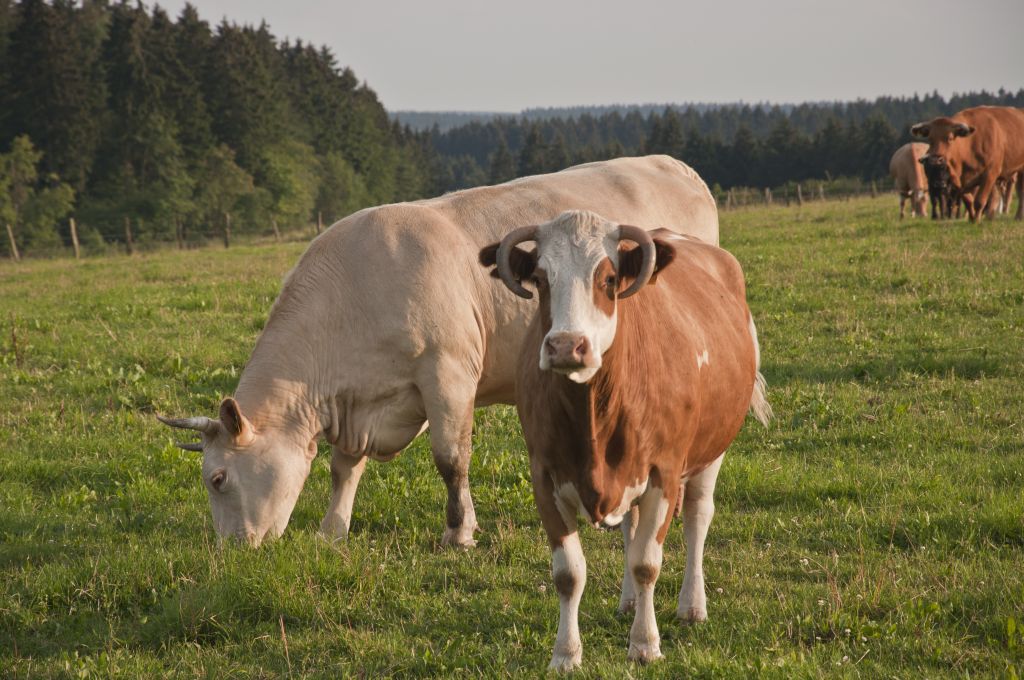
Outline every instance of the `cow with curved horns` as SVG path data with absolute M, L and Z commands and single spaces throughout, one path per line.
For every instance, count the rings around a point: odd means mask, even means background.
M 983 210 L 990 218 L 998 198 L 994 194 L 1000 178 L 1007 181 L 1017 173 L 1016 183 L 1019 203 L 1015 219 L 1024 219 L 1024 202 L 1019 201 L 1024 193 L 1024 129 L 1024 109 L 1008 107 L 980 106 L 961 111 L 951 117 L 941 117 L 913 125 L 910 131 L 914 136 L 927 139 L 929 143 L 928 153 L 923 160 L 926 170 L 937 174 L 942 167 L 947 167 L 951 186 L 965 198 L 973 194 L 973 200 L 968 201 L 968 216 L 977 222 Z
M 771 415 L 760 373 L 756 330 L 746 303 L 743 273 L 733 256 L 717 247 L 661 229 L 652 232 L 611 221 L 591 212 L 570 211 L 541 226 L 522 227 L 481 251 L 480 258 L 518 297 L 531 298 L 538 292 L 537 310 L 519 355 L 516 402 L 528 448 L 535 501 L 552 550 L 552 573 L 560 604 L 558 631 L 550 667 L 564 672 L 579 665 L 583 656 L 577 614 L 586 579 L 586 564 L 577 532 L 577 516 L 601 527 L 622 526 L 626 563 L 619 611 L 636 610 L 629 636 L 629 658 L 645 662 L 661 657 L 652 593 L 662 564 L 662 545 L 675 510 L 682 508 L 687 548 L 686 568 L 676 614 L 685 621 L 702 621 L 707 617 L 702 566 L 703 546 L 714 510 L 713 489 L 726 449 L 738 432 L 749 409 L 765 424 Z M 530 240 L 537 244 L 531 253 L 516 246 Z
M 519 179 L 499 186 L 472 189 L 422 201 L 370 208 L 343 219 L 314 240 L 286 279 L 232 397 L 223 401 L 218 418 L 161 418 L 169 426 L 200 431 L 202 440 L 184 446 L 203 451 L 202 479 L 208 492 L 216 531 L 254 544 L 284 531 L 323 436 L 331 446 L 332 497 L 320 530 L 331 538 L 344 538 L 350 529 L 354 495 L 368 458 L 389 461 L 429 425 L 432 456 L 448 490 L 444 544 L 472 545 L 477 524 L 468 481 L 474 406 L 514 402 L 516 357 L 533 311 L 528 303 L 495 288 L 474 261 L 480 248 L 525 222 L 542 222 L 568 209 L 587 207 L 624 222 L 685 225 L 691 234 L 710 243 L 718 243 L 718 212 L 708 187 L 690 167 L 665 155 L 586 164 L 552 174 Z

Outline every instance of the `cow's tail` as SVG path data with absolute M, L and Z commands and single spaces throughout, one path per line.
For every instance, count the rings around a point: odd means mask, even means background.
M 767 387 L 765 379 L 760 371 L 760 353 L 757 333 L 753 318 L 748 314 L 748 320 L 749 328 L 754 347 L 755 357 L 756 374 L 750 404 L 750 410 L 753 414 L 763 425 L 767 426 L 769 421 L 773 416 L 773 410 L 767 399 L 766 391 Z

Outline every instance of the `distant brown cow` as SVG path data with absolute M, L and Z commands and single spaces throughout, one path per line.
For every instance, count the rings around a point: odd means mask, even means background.
M 963 110 L 951 117 L 941 117 L 914 125 L 911 129 L 912 135 L 928 139 L 929 147 L 925 162 L 929 165 L 948 166 L 952 185 L 965 195 L 973 192 L 974 198 L 968 207 L 971 220 L 978 220 L 983 209 L 990 217 L 994 208 L 993 192 L 999 179 L 1009 180 L 1011 176 L 1024 170 L 1024 109 L 1006 107 L 981 106 Z M 1018 205 L 1016 220 L 1024 218 L 1023 205 Z M 1019 178 L 1017 184 L 1019 199 L 1024 188 Z
M 919 141 L 905 144 L 895 151 L 891 159 L 889 170 L 900 198 L 900 219 L 904 218 L 906 201 L 910 199 L 912 216 L 925 216 L 927 182 L 923 166 L 919 161 L 927 153 L 928 145 Z

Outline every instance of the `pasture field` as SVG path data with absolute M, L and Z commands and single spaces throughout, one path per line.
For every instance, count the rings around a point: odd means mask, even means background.
M 422 436 L 392 463 L 368 465 L 357 499 L 349 542 L 332 547 L 315 534 L 329 494 L 328 460 L 323 446 L 285 536 L 255 551 L 217 544 L 199 474 L 199 456 L 173 447 L 173 436 L 152 414 L 214 414 L 221 395 L 231 393 L 284 275 L 303 250 L 301 243 L 0 265 L 0 677 L 233 677 L 542 676 L 554 642 L 558 608 L 546 543 L 532 500 L 525 450 L 513 408 L 478 410 L 471 481 L 482 530 L 476 550 L 441 549 L 444 489 Z M 615 615 L 622 561 L 620 533 L 580 530 L 590 569 L 580 612 L 585 664 L 577 677 L 1017 677 L 1024 668 L 1024 225 L 1007 219 L 977 225 L 897 219 L 896 197 L 723 212 L 722 241 L 744 264 L 776 421 L 766 430 L 750 418 L 723 464 L 706 552 L 709 622 L 684 628 L 673 617 L 684 568 L 683 528 L 673 525 L 655 598 L 665 659 L 644 668 L 625 661 L 630 620 Z

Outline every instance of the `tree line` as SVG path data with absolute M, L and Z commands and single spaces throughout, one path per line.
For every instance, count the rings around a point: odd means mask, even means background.
M 76 216 L 82 241 L 87 244 L 125 239 L 126 224 L 139 241 L 199 238 L 217 232 L 227 219 L 238 231 L 304 226 L 319 213 L 327 223 L 367 205 L 417 198 L 436 192 L 429 136 L 393 124 L 373 91 L 348 68 L 339 67 L 328 48 L 275 39 L 266 25 L 207 24 L 189 4 L 175 20 L 158 7 L 150 10 L 140 3 L 93 0 L 0 0 L 0 220 L 12 225 L 18 245 L 30 251 L 68 242 L 67 215 Z

